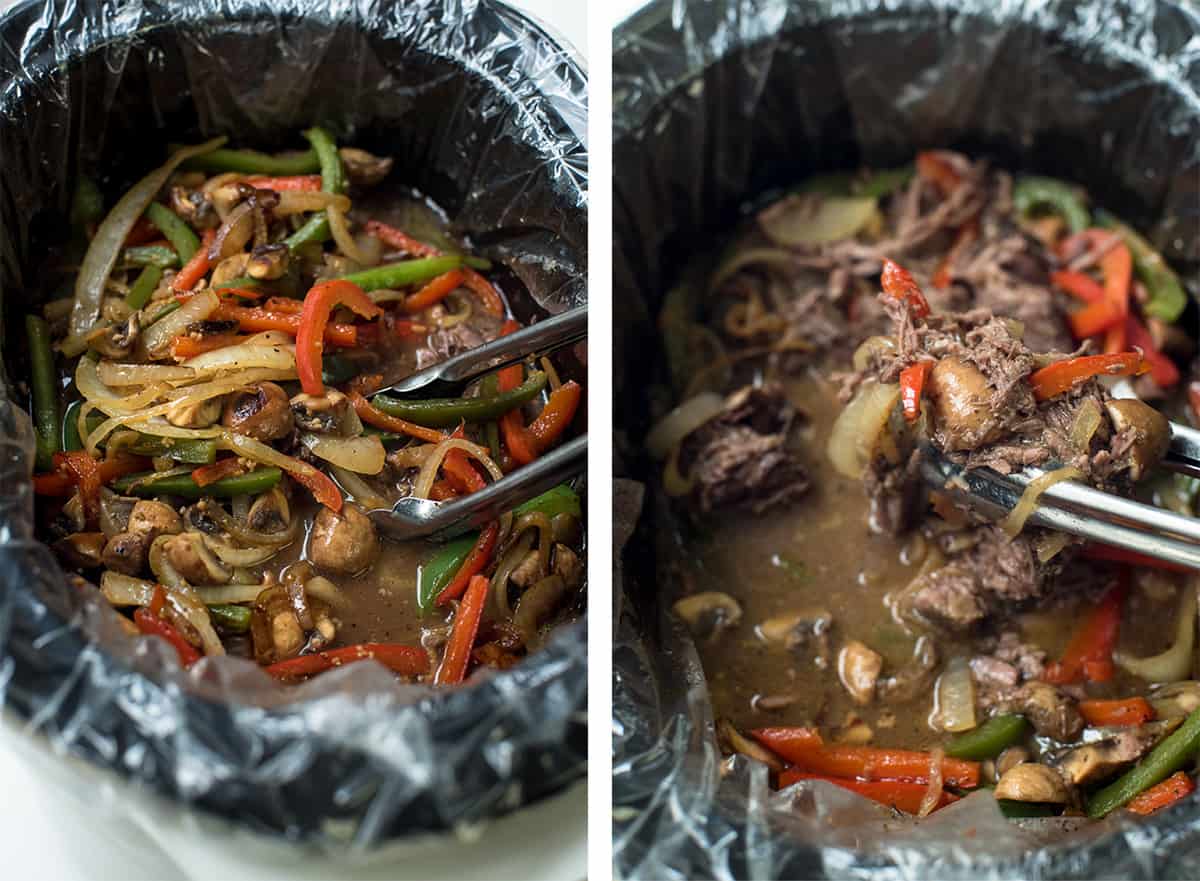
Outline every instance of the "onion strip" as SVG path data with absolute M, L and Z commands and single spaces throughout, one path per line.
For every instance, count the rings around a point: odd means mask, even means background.
M 363 507 L 372 510 L 391 508 L 391 502 L 371 488 L 364 480 L 353 472 L 331 464 L 330 469 L 334 477 L 343 490 L 349 494 L 353 500 Z
M 276 216 L 280 216 L 324 210 L 333 207 L 344 212 L 349 211 L 351 204 L 350 199 L 344 195 L 323 192 L 305 191 L 289 191 L 279 191 L 279 202 L 271 211 Z
M 346 216 L 343 210 L 336 205 L 331 205 L 326 208 L 326 215 L 332 235 L 336 244 L 343 254 L 355 262 L 364 266 L 369 265 L 369 257 L 361 251 L 350 232 Z
M 1011 539 L 1020 533 L 1026 521 L 1034 513 L 1039 497 L 1054 484 L 1067 480 L 1078 479 L 1084 475 L 1075 467 L 1063 467 L 1046 473 L 1034 479 L 1026 486 L 1018 502 L 1005 518 L 998 524 Z
M 235 584 L 211 586 L 200 586 L 191 588 L 197 597 L 206 605 L 227 604 L 242 604 L 254 602 L 265 587 L 260 583 L 252 584 Z
M 220 306 L 220 300 L 216 293 L 210 289 L 201 291 L 193 295 L 177 309 L 150 325 L 144 332 L 140 340 L 140 348 L 152 356 L 166 349 L 173 338 L 185 332 L 191 324 L 205 320 Z
M 659 421 L 646 436 L 645 446 L 650 455 L 656 459 L 662 460 L 689 435 L 721 412 L 725 405 L 723 397 L 713 392 L 703 392 L 686 400 L 674 408 Z
M 454 449 L 462 450 L 481 464 L 496 481 L 502 479 L 503 473 L 483 447 L 461 438 L 449 438 L 439 442 L 423 465 L 414 486 L 413 496 L 417 498 L 428 498 L 438 472 L 447 453 Z
M 336 437 L 306 432 L 299 435 L 299 441 L 317 457 L 336 465 L 346 470 L 361 474 L 376 475 L 382 471 L 386 460 L 386 452 L 378 435 L 366 435 L 348 438 Z
M 284 371 L 296 370 L 295 345 L 279 345 L 269 346 L 258 344 L 238 344 L 217 349 L 198 355 L 184 362 L 183 367 L 190 369 L 198 375 L 209 375 L 223 370 L 268 369 Z
M 1136 658 L 1120 652 L 1115 652 L 1113 657 L 1116 664 L 1128 672 L 1152 683 L 1170 682 L 1185 679 L 1190 675 L 1197 622 L 1197 592 L 1200 587 L 1200 579 L 1192 578 L 1184 586 L 1177 618 L 1177 629 L 1175 641 L 1167 650 L 1157 655 L 1143 658 Z

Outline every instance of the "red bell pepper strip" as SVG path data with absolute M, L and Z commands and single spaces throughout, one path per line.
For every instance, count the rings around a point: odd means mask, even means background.
M 474 292 L 481 300 L 486 311 L 496 317 L 504 316 L 505 310 L 503 300 L 496 288 L 480 274 L 476 270 L 469 268 L 463 268 L 464 282 L 468 288 Z
M 1101 375 L 1120 376 L 1132 376 L 1147 372 L 1151 368 L 1137 352 L 1121 353 L 1075 357 L 1058 361 L 1036 371 L 1030 377 L 1035 396 L 1040 400 L 1045 400 L 1065 392 L 1093 377 Z
M 393 316 L 387 316 L 391 318 L 390 326 L 395 336 L 404 339 L 411 339 L 424 336 L 428 331 L 428 326 L 419 322 L 406 319 L 398 319 Z M 364 342 L 364 346 L 371 343 Z
M 56 471 L 33 476 L 35 494 L 54 497 L 66 497 L 71 495 L 79 484 L 79 478 L 73 470 L 68 470 L 65 459 L 56 459 Z M 97 462 L 98 473 L 101 485 L 107 484 L 121 476 L 147 470 L 150 464 L 147 458 L 122 455 Z M 65 456 L 69 454 L 63 453 L 56 455 Z M 85 469 L 89 466 L 80 465 Z
M 918 815 L 929 784 L 909 781 L 891 780 L 859 780 L 812 773 L 793 768 L 788 768 L 780 772 L 778 780 L 779 788 L 784 788 L 802 780 L 823 780 L 886 806 L 893 807 L 910 814 Z M 956 796 L 943 789 L 934 810 L 943 807 L 957 800 Z
M 1099 283 L 1085 273 L 1076 271 L 1061 270 L 1050 273 L 1050 281 L 1054 286 L 1084 302 L 1089 304 L 1101 302 L 1106 299 L 1104 290 Z
M 482 530 L 475 544 L 452 579 L 436 598 L 436 605 L 445 605 L 461 596 L 473 578 L 485 568 L 495 547 L 499 530 L 499 522 L 493 521 Z
M 459 492 L 452 486 L 448 480 L 440 479 L 434 482 L 430 490 L 429 499 L 436 501 L 445 501 L 459 497 Z
M 273 312 L 262 308 L 237 306 L 222 302 L 210 317 L 214 320 L 237 321 L 241 330 L 249 332 L 278 331 L 298 336 L 302 315 L 297 312 Z M 324 329 L 324 339 L 328 344 L 349 348 L 355 347 L 359 342 L 356 325 L 336 323 L 328 323 Z
M 575 416 L 582 396 L 582 389 L 575 381 L 568 381 L 551 393 L 546 405 L 526 430 L 536 452 L 541 453 L 563 434 Z
M 446 439 L 446 435 L 434 429 L 418 425 L 388 414 L 374 407 L 357 389 L 347 391 L 348 397 L 357 414 L 363 422 L 390 432 L 409 435 L 430 443 L 438 443 Z
M 322 471 L 305 463 L 295 460 L 297 464 L 305 464 L 305 469 L 289 470 L 289 474 L 299 483 L 307 488 L 319 503 L 337 513 L 341 512 L 344 502 L 341 492 L 331 478 Z
M 190 291 L 207 273 L 210 267 L 209 250 L 215 238 L 216 229 L 209 229 L 204 232 L 200 246 L 190 260 L 176 275 L 171 283 L 172 289 L 177 292 Z
M 181 664 L 184 668 L 188 668 L 202 658 L 200 653 L 184 639 L 180 633 L 168 622 L 152 614 L 148 608 L 138 608 L 134 613 L 134 622 L 143 634 L 162 637 L 176 650 Z
M 451 485 L 458 493 L 467 494 L 481 490 L 486 486 L 486 482 L 467 457 L 465 451 L 458 449 L 448 451 L 442 462 L 442 469 Z M 460 425 L 450 436 L 458 439 L 465 437 L 464 425 Z
M 1123 603 L 1128 587 L 1127 577 L 1123 575 L 1120 581 L 1106 593 L 1098 605 L 1091 610 L 1068 644 L 1060 660 L 1047 665 L 1044 676 L 1045 681 L 1054 684 L 1065 684 L 1083 681 L 1102 682 L 1108 681 L 1115 675 L 1112 654 L 1118 638 Z
M 1130 314 L 1126 319 L 1126 333 L 1128 345 L 1141 349 L 1144 358 L 1149 365 L 1149 372 L 1156 385 L 1163 389 L 1168 389 L 1176 385 L 1181 379 L 1180 371 L 1172 360 L 1156 347 L 1153 338 L 1147 329 L 1134 315 Z
M 1169 777 L 1141 793 L 1126 804 L 1126 809 L 1140 815 L 1147 815 L 1169 806 L 1195 791 L 1196 784 L 1185 771 L 1178 771 Z
M 156 225 L 151 222 L 147 217 L 143 216 L 137 220 L 126 237 L 124 243 L 124 247 L 142 245 L 152 241 L 161 235 Z
M 465 596 L 456 613 L 451 634 L 444 657 L 435 677 L 436 684 L 454 684 L 464 681 L 489 590 L 489 579 L 476 574 L 471 579 Z
M 943 196 L 949 196 L 961 183 L 962 177 L 953 165 L 937 151 L 922 151 L 917 154 L 916 161 L 916 170 L 920 177 L 936 186 Z
M 309 395 L 318 396 L 325 394 L 322 376 L 322 356 L 324 332 L 332 310 L 343 305 L 362 318 L 373 319 L 382 315 L 382 309 L 376 304 L 354 283 L 341 279 L 335 279 L 315 284 L 305 297 L 296 339 L 296 355 L 297 371 L 303 391 Z
M 950 286 L 953 276 L 953 267 L 966 249 L 978 236 L 979 232 L 978 218 L 973 218 L 960 227 L 951 246 L 939 264 L 931 280 L 934 286 L 943 289 Z
M 202 487 L 219 480 L 246 472 L 248 468 L 244 460 L 236 456 L 232 456 L 194 469 L 191 474 L 192 479 L 198 486 Z
M 1180 564 L 1163 560 L 1133 551 L 1096 543 L 1088 543 L 1082 548 L 1081 555 L 1088 559 L 1121 563 L 1137 567 L 1148 568 L 1156 568 L 1176 572 L 1185 573 L 1195 571 Z
M 899 265 L 889 259 L 885 259 L 883 265 L 881 276 L 881 285 L 884 292 L 895 299 L 904 301 L 908 303 L 914 316 L 919 318 L 927 316 L 930 312 L 929 304 L 910 273 Z
M 313 675 L 337 667 L 366 660 L 375 660 L 400 675 L 413 677 L 427 674 L 431 667 L 428 653 L 421 647 L 390 643 L 364 643 L 300 656 L 275 663 L 264 668 L 265 672 L 273 677 L 284 679 Z
M 417 257 L 430 256 L 436 256 L 441 253 L 435 248 L 413 238 L 402 231 L 379 221 L 371 220 L 366 223 L 365 228 L 366 233 L 379 239 L 393 249 L 400 250 Z
M 1075 340 L 1082 340 L 1105 331 L 1114 326 L 1123 323 L 1125 317 L 1117 306 L 1106 299 L 1102 299 L 1068 315 L 1068 320 Z
M 280 177 L 256 176 L 246 178 L 244 182 L 258 189 L 273 190 L 277 192 L 288 191 L 306 191 L 315 192 L 320 191 L 322 184 L 321 175 L 308 175 L 284 176 Z
M 430 307 L 441 301 L 450 293 L 463 284 L 465 274 L 459 269 L 455 269 L 436 277 L 430 281 L 417 292 L 406 299 L 403 304 L 406 311 L 417 312 Z
M 933 362 L 927 361 L 919 361 L 902 370 L 899 378 L 903 413 L 907 421 L 914 422 L 919 418 L 921 410 L 921 400 L 925 384 L 933 366 Z
M 804 771 L 842 778 L 904 780 L 928 784 L 931 754 L 917 751 L 846 745 L 822 745 L 819 735 L 811 729 L 767 728 L 750 731 L 758 741 Z M 942 775 L 946 784 L 970 788 L 978 786 L 980 777 L 979 762 L 944 757 L 941 764 Z
M 246 338 L 234 332 L 229 332 L 197 337 L 182 335 L 175 337 L 170 344 L 170 353 L 172 358 L 178 361 L 186 360 L 204 353 L 243 342 Z
M 164 586 L 158 583 L 155 587 L 149 607 L 151 614 L 160 618 L 166 601 L 166 594 Z
M 1078 707 L 1080 713 L 1089 725 L 1098 726 L 1126 726 L 1139 725 L 1153 720 L 1155 714 L 1153 708 L 1144 697 L 1134 697 L 1129 699 L 1115 700 L 1084 700 L 1079 702 Z
M 304 301 L 285 297 L 273 296 L 265 300 L 261 307 L 267 310 L 274 312 L 299 314 L 303 312 L 304 305 Z
M 500 428 L 503 435 L 505 445 L 514 462 L 519 465 L 526 465 L 535 460 L 537 454 L 530 437 L 527 432 L 519 409 L 515 409 L 500 417 Z M 514 364 L 497 371 L 497 387 L 500 392 L 510 391 L 521 384 L 524 371 L 521 364 Z M 500 336 L 509 335 L 521 326 L 515 321 L 510 319 L 501 328 Z

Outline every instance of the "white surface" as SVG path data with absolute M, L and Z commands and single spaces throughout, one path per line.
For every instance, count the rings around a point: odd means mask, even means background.
M 52 754 L 43 742 L 19 730 L 9 721 L 0 723 L 0 780 L 4 781 L 5 796 L 0 811 L 0 853 L 5 853 L 4 877 L 24 881 L 244 881 L 307 881 L 311 879 L 454 879 L 458 881 L 576 881 L 587 876 L 586 823 L 586 787 L 580 784 L 564 794 L 490 825 L 472 842 L 442 838 L 390 849 L 366 864 L 331 861 L 302 848 L 285 848 L 242 832 L 226 824 L 179 812 L 174 806 L 139 791 L 83 763 Z M 587 5 L 579 0 L 508 0 L 511 5 L 528 10 L 587 56 Z M 15 0 L 0 0 L 1 12 Z

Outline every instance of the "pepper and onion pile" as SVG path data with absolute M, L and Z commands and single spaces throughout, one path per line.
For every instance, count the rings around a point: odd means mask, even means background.
M 462 682 L 476 666 L 506 667 L 537 646 L 540 632 L 582 601 L 582 504 L 571 486 L 561 485 L 469 535 L 432 550 L 418 569 L 416 606 L 424 617 L 420 644 L 339 643 L 340 617 L 357 602 L 354 585 L 380 558 L 380 540 L 367 511 L 390 506 L 404 495 L 445 501 L 475 492 L 551 449 L 568 433 L 583 394 L 577 382 L 561 380 L 549 359 L 506 367 L 467 387 L 459 398 L 408 400 L 378 391 L 420 365 L 519 328 L 498 288 L 485 277 L 491 262 L 457 251 L 450 239 L 385 223 L 351 205 L 387 178 L 393 161 L 337 143 L 319 126 L 304 132 L 309 149 L 275 155 L 225 148 L 223 138 L 179 149 L 106 210 L 99 186 L 82 178 L 71 211 L 72 239 L 57 264 L 73 289 L 26 317 L 30 397 L 37 447 L 34 487 L 41 526 L 62 560 L 98 586 L 130 632 L 161 637 L 187 668 L 204 656 L 239 654 L 253 659 L 275 677 L 289 682 L 369 658 L 406 678 L 440 684 Z

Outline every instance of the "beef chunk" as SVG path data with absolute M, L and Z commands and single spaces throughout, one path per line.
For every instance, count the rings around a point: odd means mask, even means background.
M 692 494 L 696 506 L 702 513 L 728 507 L 744 507 L 759 513 L 795 500 L 808 491 L 810 484 L 808 472 L 788 447 L 788 437 L 796 413 L 778 384 L 760 387 L 746 386 L 728 395 L 723 412 L 686 438 L 681 456 L 681 467 L 696 481 Z
M 1015 688 L 990 690 L 982 689 L 980 699 L 984 707 L 997 713 L 1019 713 L 1025 715 L 1037 733 L 1063 743 L 1076 740 L 1085 727 L 1085 722 L 1078 710 L 1074 699 L 1063 691 L 1047 683 L 1034 681 Z
M 1046 594 L 1051 577 L 1060 567 L 1057 557 L 1051 565 L 1039 563 L 1033 538 L 1022 535 L 1010 540 L 998 527 L 986 526 L 977 530 L 978 542 L 943 566 L 917 579 L 905 599 L 906 610 L 931 623 L 952 631 L 968 631 L 990 614 L 1002 609 L 1010 610 Z

